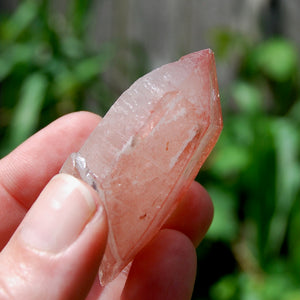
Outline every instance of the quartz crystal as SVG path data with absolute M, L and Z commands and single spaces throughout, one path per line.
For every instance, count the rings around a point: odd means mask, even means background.
M 109 227 L 108 242 L 99 272 L 100 282 L 105 284 L 114 279 L 125 266 L 129 264 L 142 247 L 152 239 L 166 220 L 197 174 L 201 166 L 214 146 L 222 129 L 222 120 L 214 56 L 210 48 L 184 56 L 178 61 L 163 66 L 143 76 L 121 95 L 92 133 L 78 153 L 73 153 L 66 161 L 61 172 L 72 174 L 90 184 L 99 194 L 103 202 L 107 214 Z

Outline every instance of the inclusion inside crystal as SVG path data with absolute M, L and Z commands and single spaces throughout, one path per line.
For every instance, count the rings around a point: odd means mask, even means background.
M 111 108 L 87 140 L 78 153 L 73 153 L 66 161 L 61 172 L 72 174 L 88 183 L 98 192 L 104 204 L 108 218 L 109 228 L 108 243 L 99 272 L 101 284 L 105 284 L 115 278 L 119 273 L 154 236 L 159 230 L 197 174 L 201 166 L 216 143 L 222 128 L 222 119 L 214 56 L 210 48 L 184 56 L 178 61 L 163 66 L 138 79 L 128 90 L 124 92 Z

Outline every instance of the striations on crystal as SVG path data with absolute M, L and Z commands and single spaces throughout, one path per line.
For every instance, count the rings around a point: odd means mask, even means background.
M 99 271 L 100 282 L 105 284 L 112 280 L 131 262 L 134 257 L 156 234 L 184 194 L 217 141 L 222 129 L 222 119 L 214 56 L 210 48 L 184 56 L 178 61 L 163 66 L 138 79 L 129 89 L 122 94 L 96 128 L 77 154 L 71 154 L 60 171 L 82 179 L 97 190 L 105 206 L 109 225 L 108 244 Z

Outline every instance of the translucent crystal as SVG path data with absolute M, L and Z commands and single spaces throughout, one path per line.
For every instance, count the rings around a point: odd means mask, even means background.
M 213 51 L 207 49 L 184 56 L 179 61 L 162 66 L 137 80 L 115 103 L 87 140 L 79 152 L 71 155 L 65 163 L 61 171 L 82 179 L 96 189 L 104 203 L 108 218 L 109 226 L 108 245 L 99 272 L 101 283 L 105 284 L 115 278 L 118 274 L 134 257 L 143 246 L 153 238 L 197 174 L 201 166 L 214 146 L 222 129 L 222 118 Z

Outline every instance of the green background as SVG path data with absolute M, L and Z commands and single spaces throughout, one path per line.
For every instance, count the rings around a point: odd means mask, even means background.
M 300 176 L 300 102 L 299 53 L 293 42 L 282 35 L 274 34 L 256 40 L 225 28 L 210 32 L 211 47 L 215 52 L 217 66 L 226 63 L 235 55 L 234 75 L 230 83 L 221 89 L 224 129 L 216 147 L 199 174 L 197 179 L 210 191 L 215 207 L 215 217 L 207 236 L 198 248 L 198 272 L 193 299 L 295 300 L 300 299 L 300 205 L 299 198 Z M 90 19 L 91 1 L 72 1 L 68 2 L 67 14 L 63 20 L 64 27 L 53 21 L 54 11 L 49 9 L 47 1 L 22 1 L 11 14 L 0 14 L 0 157 L 4 156 L 32 134 L 60 116 L 76 110 L 88 110 L 103 115 L 122 92 L 122 86 L 109 80 L 108 71 L 117 70 L 130 83 L 150 70 L 148 62 L 147 50 L 133 42 L 125 44 L 117 39 L 97 45 L 87 38 L 86 30 Z M 131 59 L 123 61 L 121 56 L 124 51 L 131 54 Z

